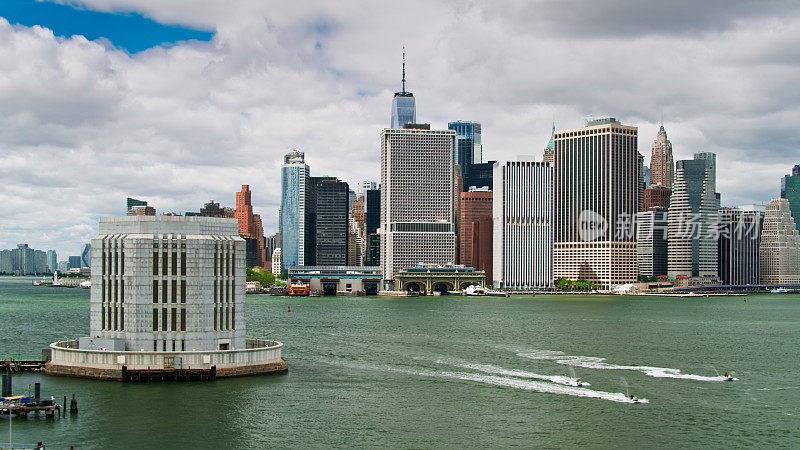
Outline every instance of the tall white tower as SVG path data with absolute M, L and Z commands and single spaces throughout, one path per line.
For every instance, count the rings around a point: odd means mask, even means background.
M 553 287 L 553 229 L 552 225 L 553 205 L 553 169 L 550 163 L 527 161 L 513 161 L 500 165 L 495 162 L 493 177 L 493 282 L 494 288 L 503 288 L 515 290 L 527 290 Z
M 407 125 L 402 129 L 384 129 L 381 134 L 381 264 L 387 288 L 393 284 L 394 276 L 400 269 L 417 265 L 421 262 L 431 264 L 442 264 L 455 262 L 455 243 L 456 239 L 454 193 L 454 150 L 455 132 L 450 130 L 430 130 L 428 125 Z

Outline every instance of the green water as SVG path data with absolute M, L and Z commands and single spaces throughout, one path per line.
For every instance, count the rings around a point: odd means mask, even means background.
M 213 383 L 127 384 L 26 374 L 14 378 L 15 391 L 27 390 L 27 384 L 41 380 L 43 393 L 59 398 L 76 393 L 81 413 L 58 420 L 32 417 L 12 420 L 14 441 L 24 443 L 42 441 L 54 448 L 224 448 L 385 446 L 407 448 L 541 447 L 800 447 L 800 297 L 764 295 L 742 298 L 684 299 L 602 296 L 541 296 L 506 299 L 450 297 L 416 298 L 290 298 L 247 296 L 248 336 L 280 339 L 290 366 L 289 374 L 221 380 Z M 51 341 L 88 334 L 88 291 L 32 287 L 29 280 L 0 278 L 0 354 L 36 354 Z M 580 377 L 592 386 L 576 389 L 533 377 L 544 376 Z M 740 379 L 734 382 L 703 381 L 726 371 Z M 650 402 L 634 404 L 619 401 L 627 391 Z M 0 441 L 8 442 L 7 422 L 0 422 Z M 607 358 L 602 361 L 571 356 Z M 644 369 L 620 366 L 651 366 Z

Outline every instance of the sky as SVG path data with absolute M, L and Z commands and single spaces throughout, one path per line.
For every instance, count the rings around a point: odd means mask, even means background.
M 61 261 L 74 254 L 97 233 L 98 217 L 124 214 L 126 196 L 147 200 L 159 211 L 196 211 L 211 199 L 231 207 L 242 184 L 250 185 L 255 212 L 261 214 L 266 234 L 277 230 L 282 155 L 295 148 L 305 151 L 312 176 L 334 175 L 352 184 L 379 179 L 379 132 L 388 125 L 392 94 L 400 89 L 401 48 L 406 47 L 408 89 L 416 95 L 418 121 L 443 129 L 452 120 L 481 121 L 485 160 L 502 160 L 526 154 L 540 158 L 554 122 L 558 129 L 581 127 L 587 115 L 617 117 L 622 123 L 639 127 L 639 148 L 647 163 L 662 116 L 676 159 L 690 159 L 698 150 L 718 153 L 717 189 L 725 206 L 766 202 L 779 195 L 780 178 L 800 161 L 800 2 L 783 0 L 623 1 L 540 0 L 361 2 L 266 2 L 259 0 L 78 0 L 48 1 L 2 0 L 0 16 L 0 249 L 24 242 L 38 249 L 56 249 Z

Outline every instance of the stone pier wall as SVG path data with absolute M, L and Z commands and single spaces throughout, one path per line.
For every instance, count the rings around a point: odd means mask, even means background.
M 130 370 L 171 369 L 180 362 L 180 369 L 209 369 L 216 365 L 217 377 L 238 376 L 287 371 L 287 364 L 281 354 L 283 344 L 279 342 L 255 339 L 246 339 L 246 349 L 219 351 L 155 352 L 111 351 L 78 349 L 76 340 L 56 342 L 50 345 L 51 357 L 45 368 L 46 373 L 54 375 L 76 376 L 100 379 L 121 379 L 121 370 L 124 365 Z

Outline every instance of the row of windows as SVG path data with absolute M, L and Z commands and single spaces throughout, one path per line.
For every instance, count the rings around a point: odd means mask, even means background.
M 101 306 L 101 329 L 109 331 L 124 331 L 125 327 L 124 314 L 124 306 L 120 305 L 108 305 L 104 303 Z
M 186 308 L 168 308 L 165 306 L 160 308 L 153 307 L 152 324 L 152 330 L 155 332 L 161 331 L 168 332 L 186 331 Z M 159 310 L 160 312 L 160 319 L 159 316 Z
M 169 263 L 170 252 L 164 252 L 160 253 L 156 251 L 153 252 L 153 275 L 159 275 L 159 259 L 161 262 L 161 275 L 165 276 L 171 273 L 171 275 L 176 276 L 178 275 L 178 267 L 180 267 L 180 274 L 184 277 L 187 273 L 187 259 L 185 250 L 180 253 L 180 262 L 179 260 L 177 251 L 173 250 L 171 253 L 171 266 Z
M 170 282 L 169 280 L 161 280 L 160 284 L 158 280 L 153 280 L 152 289 L 152 299 L 154 304 L 159 302 L 159 298 L 161 299 L 161 303 L 173 303 L 177 303 L 179 298 L 181 303 L 186 303 L 187 285 L 186 281 L 184 279 L 179 285 L 178 280 L 173 279 L 171 282 L 171 289 L 169 288 Z M 180 285 L 180 297 L 178 294 L 179 287 Z M 161 286 L 160 293 L 159 297 L 159 285 Z
M 153 352 L 158 351 L 158 347 L 159 347 L 158 343 L 161 342 L 161 351 L 165 352 L 168 350 L 167 339 L 159 340 L 157 339 L 153 341 Z M 180 346 L 177 345 L 178 340 L 171 340 L 171 351 L 185 351 L 185 340 L 180 340 Z

